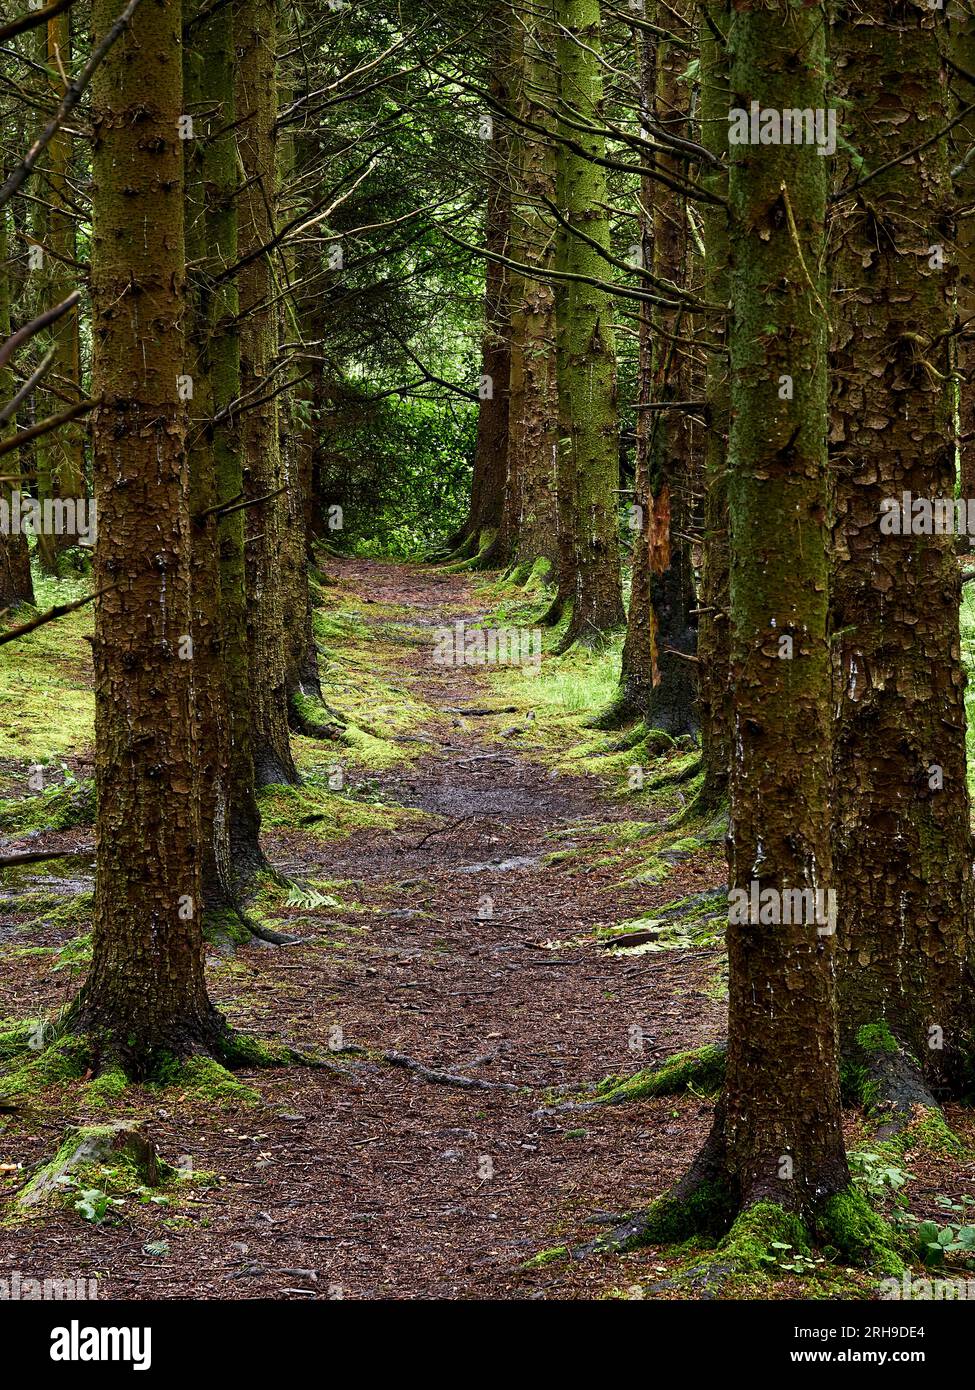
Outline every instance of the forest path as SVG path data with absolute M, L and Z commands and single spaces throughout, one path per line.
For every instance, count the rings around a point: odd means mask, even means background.
M 553 1089 L 592 1085 L 608 1074 L 628 1074 L 681 1049 L 722 1036 L 723 1008 L 713 987 L 718 951 L 681 949 L 638 955 L 607 951 L 594 932 L 720 882 L 720 849 L 678 866 L 665 884 L 621 884 L 619 859 L 607 853 L 606 827 L 634 816 L 598 778 L 554 771 L 552 749 L 515 747 L 532 739 L 530 709 L 478 718 L 451 711 L 523 703 L 483 668 L 439 666 L 431 660 L 436 626 L 486 619 L 473 581 L 427 567 L 356 559 L 330 564 L 346 620 L 356 621 L 362 672 L 378 668 L 427 712 L 403 737 L 423 750 L 416 761 L 369 773 L 350 767 L 347 791 L 370 797 L 369 814 L 410 806 L 446 819 L 381 819 L 340 839 L 321 839 L 303 829 L 268 826 L 267 842 L 272 861 L 296 880 L 332 890 L 335 905 L 294 906 L 278 917 L 305 941 L 279 949 L 258 942 L 210 952 L 210 991 L 238 1028 L 323 1049 L 337 1041 L 366 1051 L 335 1055 L 348 1074 L 295 1067 L 245 1076 L 263 1098 L 256 1108 L 223 1108 L 204 1098 L 130 1087 L 123 1112 L 144 1117 L 164 1156 L 222 1176 L 178 1213 L 129 1201 L 118 1224 L 90 1225 L 71 1212 L 20 1232 L 0 1230 L 0 1263 L 66 1275 L 103 1271 L 105 1297 L 464 1298 L 597 1296 L 606 1288 L 658 1278 L 666 1263 L 656 1251 L 615 1259 L 518 1267 L 539 1250 L 592 1234 L 592 1213 L 630 1209 L 663 1189 L 689 1160 L 707 1129 L 711 1107 L 694 1096 L 579 1111 L 546 1109 Z M 35 1164 L 58 1136 L 49 1114 L 39 1129 L 17 1118 L 0 1137 L 0 1156 Z M 392 1051 L 430 1068 L 492 1084 L 476 1089 L 436 1083 L 383 1058 Z M 78 1085 L 66 1088 L 60 1120 L 97 1119 Z M 301 739 L 301 762 L 331 765 L 343 750 Z M 553 864 L 546 857 L 559 849 L 577 852 Z M 634 1029 L 642 1030 L 643 1051 L 633 1051 Z M 370 716 L 381 734 L 382 706 Z

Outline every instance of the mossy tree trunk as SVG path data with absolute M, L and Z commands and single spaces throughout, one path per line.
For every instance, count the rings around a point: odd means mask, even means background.
M 698 639 L 699 710 L 704 774 L 700 798 L 701 809 L 714 809 L 726 801 L 731 752 L 729 581 L 729 554 L 726 476 L 729 427 L 729 372 L 726 317 L 720 313 L 708 321 L 706 336 L 717 348 L 708 352 L 706 375 L 708 426 L 705 447 L 703 517 L 704 526 Z M 727 118 L 730 107 L 728 52 L 715 33 L 728 35 L 731 9 L 726 0 L 710 3 L 700 25 L 700 142 L 719 159 L 727 150 Z M 722 205 L 705 205 L 702 210 L 705 249 L 704 298 L 709 304 L 727 305 L 729 301 L 728 261 L 729 251 L 727 208 Z M 727 171 L 713 168 L 702 172 L 701 180 L 710 191 L 722 196 L 727 195 Z
M 729 179 L 733 314 L 730 329 L 732 419 L 728 479 L 732 550 L 730 586 L 735 736 L 731 775 L 731 889 L 765 892 L 780 920 L 729 920 L 729 1035 L 725 1086 L 710 1136 L 687 1177 L 644 1218 L 619 1233 L 628 1240 L 724 1229 L 740 1213 L 729 1249 L 757 1223 L 788 1230 L 790 1222 L 829 1222 L 852 1197 L 841 1124 L 834 939 L 811 911 L 786 912 L 789 890 L 827 891 L 832 886 L 830 832 L 831 711 L 828 610 L 827 345 L 822 268 L 825 247 L 826 165 L 812 145 L 733 147 Z M 765 108 L 824 108 L 825 18 L 822 6 L 793 7 L 784 0 L 765 0 L 764 4 L 736 11 L 731 24 L 731 106 L 746 108 L 754 98 Z M 782 398 L 781 378 L 790 377 L 795 389 Z
M 454 546 L 475 549 L 480 539 L 499 528 L 504 498 L 508 445 L 510 355 L 510 272 L 499 260 L 487 259 L 485 268 L 484 321 L 478 424 L 469 515 L 459 534 L 451 538 Z M 491 118 L 490 139 L 485 141 L 486 195 L 484 225 L 484 247 L 495 256 L 508 256 L 511 219 L 511 195 L 510 176 L 511 138 L 508 124 L 493 111 L 482 113 Z M 498 28 L 489 88 L 493 102 L 503 110 L 510 100 L 508 39 L 511 26 L 502 14 L 497 15 Z
M 309 534 L 312 436 L 305 420 L 311 408 L 308 387 L 297 380 L 305 370 L 304 354 L 298 350 L 290 370 L 296 384 L 279 395 L 279 436 L 284 484 L 281 564 L 285 629 L 285 681 L 289 726 L 300 733 L 313 734 L 321 727 L 303 713 L 303 700 L 322 698 L 309 578 L 310 546 Z M 307 199 L 293 193 L 298 138 L 290 124 L 281 127 L 277 144 L 277 183 L 276 222 L 279 227 L 307 206 Z M 278 306 L 281 340 L 293 343 L 301 342 L 301 327 L 293 299 L 298 260 L 293 248 L 283 245 L 275 252 L 276 281 L 280 292 L 287 290 Z M 288 106 L 296 99 L 299 68 L 291 58 L 279 62 L 279 105 Z M 282 25 L 290 50 L 296 38 L 295 16 L 282 7 Z
M 642 715 L 648 725 L 674 735 L 698 732 L 696 657 L 697 639 L 696 600 L 690 537 L 694 507 L 691 421 L 682 410 L 638 410 L 635 503 L 638 526 L 633 553 L 633 581 L 621 670 L 620 715 Z M 640 366 L 640 406 L 687 400 L 693 395 L 691 361 L 679 339 L 691 336 L 685 309 L 658 306 L 651 318 L 643 305 Z M 651 254 L 656 279 L 684 288 L 688 280 L 689 241 L 686 199 L 649 178 L 644 180 L 643 206 L 652 209 L 652 228 L 641 228 L 641 255 Z M 643 100 L 654 115 L 655 124 L 679 138 L 687 138 L 686 97 L 680 78 L 686 66 L 686 51 L 657 35 L 642 35 Z M 655 157 L 661 171 L 679 179 L 686 165 L 666 152 Z M 657 16 L 663 28 L 676 22 L 665 12 Z
M 930 140 L 949 120 L 939 11 L 870 0 L 836 9 L 833 34 L 837 96 L 845 112 L 847 138 L 860 159 L 844 161 L 840 175 L 846 185 L 926 143 L 924 148 L 839 199 L 832 245 L 834 318 L 831 462 L 836 481 L 833 594 L 835 681 L 837 708 L 834 860 L 841 901 L 840 1001 L 844 1051 L 876 1073 L 872 1095 L 901 1105 L 910 1098 L 895 1051 L 869 1043 L 894 1039 L 914 1062 L 914 1099 L 955 1092 L 968 1083 L 973 1051 L 973 852 L 966 774 L 964 685 L 958 618 L 960 583 L 952 535 L 885 534 L 880 522 L 886 498 L 952 498 L 955 478 L 949 348 L 954 309 L 950 172 L 946 139 Z
M 826 164 L 814 146 L 735 146 L 729 176 L 731 268 L 731 425 L 729 453 L 731 676 L 734 698 L 734 748 L 731 766 L 731 884 L 748 892 L 756 880 L 762 889 L 828 891 L 833 887 L 830 838 L 831 707 L 828 611 L 827 341 L 823 278 Z M 819 921 L 803 920 L 793 925 L 729 925 L 729 1052 L 720 1128 L 738 1198 L 744 1205 L 763 1197 L 790 1209 L 807 1209 L 850 1185 L 840 1120 L 835 987 L 835 937 Z M 732 105 L 747 109 L 752 98 L 768 109 L 825 109 L 825 14 L 821 4 L 796 9 L 784 0 L 769 0 L 761 7 L 735 12 L 730 30 Z
M 556 239 L 556 270 L 586 278 L 569 282 L 557 296 L 557 365 L 561 415 L 568 432 L 560 442 L 559 483 L 567 502 L 561 513 L 569 531 L 572 615 L 562 644 L 597 644 L 625 621 L 621 594 L 618 513 L 619 462 L 615 348 L 611 296 L 594 281 L 606 281 L 609 266 L 597 248 L 609 249 L 609 220 L 606 169 L 596 161 L 605 157 L 605 138 L 598 132 L 603 105 L 599 0 L 556 0 L 559 134 L 567 138 L 557 142 L 557 182 L 560 211 L 570 231 Z M 579 132 L 578 125 L 597 129 Z
M 252 695 L 247 610 L 245 512 L 232 509 L 244 493 L 243 448 L 239 418 L 234 408 L 241 395 L 240 331 L 239 324 L 240 300 L 236 275 L 229 274 L 239 257 L 238 194 L 241 178 L 236 142 L 235 21 L 232 7 L 225 6 L 207 17 L 205 29 L 197 41 L 203 50 L 208 91 L 207 100 L 214 106 L 211 137 L 204 143 L 202 175 L 206 195 L 207 240 L 214 273 L 210 299 L 209 384 L 213 414 L 211 438 L 217 503 L 228 510 L 218 516 L 217 535 L 221 624 L 221 658 L 227 694 L 228 741 L 227 800 L 232 869 L 236 887 L 241 888 L 267 863 L 259 844 L 260 817 L 256 800 L 256 781 L 251 730 Z
M 975 218 L 969 213 L 958 218 L 956 230 L 957 277 L 955 282 L 959 319 L 969 328 L 956 339 L 956 365 L 960 378 L 958 385 L 957 419 L 959 436 L 959 493 L 964 498 L 975 498 L 975 315 Z M 956 207 L 970 209 L 975 201 L 975 171 L 970 151 L 975 141 L 975 113 L 969 112 L 951 132 L 951 162 L 954 167 Z M 947 9 L 949 52 L 954 61 L 969 73 L 975 72 L 975 17 L 970 0 L 960 4 L 952 2 Z M 975 86 L 956 77 L 957 95 L 956 107 L 970 105 Z M 961 541 L 959 549 L 971 548 L 972 541 Z M 952 116 L 963 116 L 960 108 Z
M 75 218 L 70 206 L 69 178 L 72 159 L 72 135 L 61 127 L 48 145 L 47 185 L 50 202 L 47 230 L 47 253 L 49 260 L 48 291 L 51 304 L 61 303 L 77 286 Z M 80 500 L 86 494 L 84 447 L 86 428 L 82 420 L 70 421 L 50 436 L 51 465 L 58 496 Z M 61 392 L 56 410 L 82 399 L 79 318 L 77 311 L 62 316 L 51 328 L 51 344 L 56 356 L 49 381 Z M 47 59 L 52 105 L 60 101 L 64 86 L 62 72 L 70 76 L 72 69 L 71 11 L 52 17 L 47 24 Z M 58 553 L 76 544 L 76 538 L 66 531 L 53 537 L 53 550 Z
M 193 137 L 184 140 L 186 257 L 190 267 L 186 321 L 188 365 L 192 383 L 188 442 L 189 502 L 191 517 L 191 614 L 193 645 L 192 709 L 195 721 L 197 787 L 200 827 L 201 889 L 207 912 L 233 908 L 234 890 L 230 843 L 229 780 L 231 725 L 228 690 L 224 671 L 217 505 L 217 483 L 213 443 L 214 394 L 212 389 L 210 350 L 214 321 L 214 282 L 221 265 L 213 256 L 207 215 L 206 148 L 226 117 L 209 92 L 210 81 L 219 64 L 220 33 L 228 24 L 228 10 L 207 24 L 200 23 L 198 0 L 184 0 L 184 113 L 193 123 Z
M 509 345 L 510 360 L 507 465 L 504 504 L 499 532 L 498 554 L 523 577 L 540 557 L 555 571 L 559 561 L 557 480 L 558 410 L 555 351 L 555 297 L 550 280 L 512 271 L 509 286 L 510 316 Z M 525 122 L 513 144 L 511 192 L 511 257 L 520 264 L 545 270 L 551 266 L 552 227 L 545 205 L 555 197 L 555 153 L 549 140 L 528 127 L 548 124 L 554 101 L 554 36 L 551 25 L 526 12 L 516 25 L 512 56 L 513 92 L 519 118 Z
M 176 125 L 183 111 L 180 5 L 174 0 L 141 7 L 96 73 L 92 86 L 93 174 L 92 304 L 93 310 L 93 391 L 102 400 L 94 420 L 95 491 L 99 518 L 95 582 L 98 590 L 93 648 L 96 702 L 97 869 L 91 969 L 69 1018 L 73 1029 L 91 1035 L 96 1066 L 120 1061 L 133 1076 L 151 1075 L 166 1055 L 217 1048 L 225 1026 L 208 998 L 204 978 L 195 748 L 190 703 L 194 664 L 186 644 L 191 635 L 190 550 L 185 407 L 176 380 L 186 373 L 183 155 Z M 94 0 L 93 25 L 96 42 L 117 19 L 116 0 Z
M 238 423 L 242 442 L 245 495 L 254 504 L 247 511 L 246 561 L 253 759 L 258 784 L 298 782 L 289 740 L 284 600 L 280 566 L 284 527 L 288 524 L 287 505 L 281 494 L 286 482 L 280 450 L 278 388 L 283 384 L 278 353 L 277 283 L 273 271 L 274 250 L 266 250 L 248 260 L 239 273 L 241 401 Z M 237 200 L 241 259 L 269 245 L 275 233 L 277 84 L 276 80 L 277 0 L 243 0 L 234 9 L 237 52 L 236 95 L 242 186 Z
M 34 598 L 27 541 L 25 534 L 11 530 L 0 533 L 0 611 L 24 603 L 33 603 Z M 11 334 L 11 286 L 7 251 L 8 213 L 5 207 L 0 209 L 0 343 L 4 342 Z M 13 481 L 0 484 L 0 496 L 7 501 L 8 508 L 14 507 L 13 494 L 20 491 L 18 450 L 3 457 L 2 473 Z M 0 404 L 10 401 L 16 390 L 13 374 L 8 365 L 0 368 Z M 14 419 L 3 428 L 3 434 L 11 434 L 17 426 Z

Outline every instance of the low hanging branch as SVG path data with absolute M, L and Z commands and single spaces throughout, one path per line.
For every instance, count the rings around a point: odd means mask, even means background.
M 223 504 L 217 504 L 193 515 L 193 521 L 200 525 L 209 517 L 219 517 L 250 508 L 271 500 L 278 496 L 286 490 L 286 484 L 277 489 L 252 499 L 240 500 L 236 497 Z
M 7 643 L 29 634 L 38 628 L 78 609 L 92 602 L 108 590 L 102 590 L 66 604 L 58 605 L 37 615 L 23 624 L 0 633 L 0 645 Z
M 100 403 L 98 399 L 89 399 L 73 406 L 55 416 L 51 416 L 24 430 L 10 436 L 0 441 L 0 456 L 7 454 L 36 438 L 50 432 L 88 412 Z
M 0 27 L 0 42 L 4 42 L 24 32 L 48 22 L 71 8 L 75 0 L 54 0 L 42 8 L 34 9 Z
M 0 346 L 0 368 L 6 365 L 25 342 L 55 322 L 78 303 L 81 297 L 80 290 L 75 290 L 65 300 L 24 325 Z
M 33 373 L 10 400 L 0 408 L 0 425 L 4 424 L 13 417 L 19 407 L 31 394 L 53 365 L 57 356 L 56 350 L 52 349 L 45 357 Z

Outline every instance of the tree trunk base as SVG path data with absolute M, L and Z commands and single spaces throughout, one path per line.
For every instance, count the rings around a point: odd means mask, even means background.
M 783 1201 L 772 1201 L 766 1191 L 740 1194 L 728 1165 L 721 1123 L 717 1118 L 707 1141 L 684 1178 L 643 1212 L 636 1213 L 598 1239 L 571 1252 L 576 1259 L 598 1253 L 621 1253 L 644 1246 L 677 1244 L 696 1238 L 719 1241 L 713 1258 L 684 1272 L 683 1279 L 697 1282 L 703 1275 L 710 1281 L 741 1273 L 770 1271 L 781 1258 L 781 1246 L 789 1247 L 786 1255 L 808 1254 L 814 1243 L 832 1247 L 852 1264 L 865 1266 L 887 1274 L 901 1274 L 903 1267 L 889 1227 L 854 1187 L 820 1196 L 810 1209 L 799 1210 L 796 1195 L 785 1192 Z

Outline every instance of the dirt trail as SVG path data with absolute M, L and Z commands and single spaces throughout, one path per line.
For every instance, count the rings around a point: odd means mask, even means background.
M 267 836 L 272 860 L 296 879 L 352 880 L 362 914 L 327 909 L 306 944 L 274 949 L 257 942 L 212 955 L 212 991 L 237 1027 L 327 1048 L 339 1027 L 344 1045 L 366 1050 L 335 1056 L 347 1074 L 294 1068 L 248 1076 L 263 1098 L 257 1108 L 222 1108 L 189 1096 L 131 1088 L 123 1112 L 143 1115 L 164 1157 L 184 1156 L 223 1179 L 173 1216 L 160 1207 L 129 1202 L 119 1223 L 94 1226 L 69 1213 L 23 1231 L 0 1230 L 0 1266 L 60 1275 L 101 1273 L 107 1297 L 466 1298 L 595 1296 L 612 1287 L 659 1278 L 660 1253 L 519 1268 L 536 1251 L 594 1232 L 588 1217 L 633 1208 L 665 1187 L 692 1155 L 707 1128 L 711 1108 L 694 1096 L 579 1112 L 547 1109 L 551 1089 L 593 1083 L 722 1035 L 723 1007 L 706 988 L 714 976 L 716 952 L 675 950 L 644 955 L 611 954 L 595 941 L 593 929 L 646 913 L 650 906 L 710 886 L 716 861 L 689 869 L 679 884 L 621 886 L 591 827 L 628 815 L 597 778 L 557 775 L 539 759 L 492 737 L 524 716 L 466 717 L 451 710 L 506 704 L 478 670 L 433 665 L 431 626 L 484 616 L 468 580 L 413 566 L 357 560 L 336 565 L 340 585 L 358 595 L 363 622 L 393 604 L 405 611 L 398 627 L 383 619 L 383 641 L 401 639 L 399 679 L 441 713 L 408 737 L 432 740 L 418 761 L 374 775 L 386 800 L 449 818 L 356 832 L 344 840 L 323 841 L 285 830 Z M 51 1153 L 63 1124 L 94 1117 L 77 1085 L 65 1089 L 61 1114 L 10 1117 L 0 1135 L 0 1160 L 33 1165 Z M 38 966 L 18 991 L 17 1012 L 58 1002 L 65 985 Z M 435 1083 L 379 1057 L 393 1050 L 430 1068 L 492 1084 L 474 1089 Z M 585 853 L 567 863 L 546 863 L 546 855 L 576 845 Z M 643 1029 L 644 1051 L 632 1051 L 633 1028 Z

